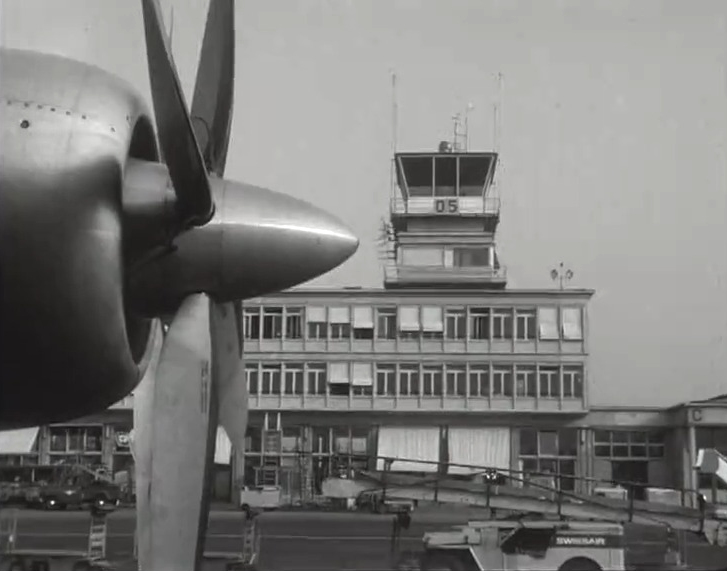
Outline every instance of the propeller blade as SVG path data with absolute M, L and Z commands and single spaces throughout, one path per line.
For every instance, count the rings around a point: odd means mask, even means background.
M 234 98 L 235 48 L 235 19 L 234 0 L 210 0 L 204 36 L 200 56 L 191 111 L 192 123 L 208 170 L 221 178 L 224 174 L 232 121 Z
M 215 386 L 211 379 L 212 341 L 210 335 L 210 301 L 205 294 L 194 294 L 185 299 L 175 316 L 165 338 L 153 381 L 152 398 L 144 445 L 154 452 L 149 457 L 147 469 L 148 481 L 145 488 L 137 491 L 138 560 L 141 569 L 170 569 L 189 571 L 200 568 L 209 509 L 209 477 L 218 424 L 218 402 Z M 142 435 L 136 434 L 134 439 L 139 442 Z
M 141 381 L 133 392 L 133 427 L 130 433 L 130 449 L 134 462 L 134 482 L 137 506 L 136 547 L 141 552 L 148 552 L 148 543 L 150 536 L 138 533 L 143 525 L 142 518 L 147 517 L 149 506 L 152 458 L 152 427 L 154 415 L 153 405 L 154 401 L 154 388 L 161 350 L 164 339 L 161 321 L 155 319 L 153 333 L 153 344 L 150 354 L 150 360 Z
M 212 368 L 213 383 L 215 383 L 219 402 L 219 420 L 236 451 L 240 452 L 244 451 L 248 412 L 248 395 L 240 349 L 237 322 L 234 303 L 212 303 L 210 310 L 210 323 L 213 355 Z
M 158 0 L 142 0 L 149 76 L 159 138 L 163 154 L 177 198 L 177 207 L 180 218 L 181 230 L 207 223 L 212 216 L 214 209 L 206 167 L 196 139 L 175 65 L 171 53 L 169 38 L 164 29 L 161 9 Z

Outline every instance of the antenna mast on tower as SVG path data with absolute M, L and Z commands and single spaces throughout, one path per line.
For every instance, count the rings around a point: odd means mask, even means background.
M 395 154 L 398 148 L 398 110 L 397 87 L 397 77 L 396 73 L 393 69 L 391 72 L 391 88 L 392 106 L 391 127 L 392 131 L 391 136 L 391 152 L 390 175 L 390 188 L 391 198 L 394 199 L 395 187 Z
M 502 72 L 498 72 L 496 76 L 496 90 L 495 101 L 493 107 L 493 151 L 499 155 L 500 151 L 501 122 L 502 120 L 503 76 Z M 502 171 L 502 163 L 498 158 L 499 168 L 495 172 L 492 182 L 492 186 L 495 193 L 499 190 L 497 182 Z

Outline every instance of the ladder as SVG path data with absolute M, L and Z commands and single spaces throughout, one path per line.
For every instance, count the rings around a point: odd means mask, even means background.
M 727 507 L 708 503 L 702 497 L 697 508 L 670 503 L 611 498 L 562 491 L 556 488 L 530 482 L 529 486 L 522 486 L 523 480 L 510 474 L 507 484 L 498 484 L 486 478 L 479 481 L 465 481 L 437 474 L 422 476 L 397 473 L 386 470 L 371 471 L 363 470 L 356 472 L 353 479 L 336 483 L 338 478 L 327 478 L 329 485 L 324 484 L 324 495 L 331 497 L 354 497 L 364 492 L 376 492 L 402 499 L 462 504 L 490 509 L 519 513 L 526 513 L 582 520 L 598 520 L 619 523 L 634 523 L 665 526 L 676 531 L 689 531 L 703 535 L 713 545 L 727 546 Z M 484 474 L 492 468 L 467 466 Z M 708 458 L 714 457 L 709 453 Z
M 259 536 L 257 533 L 257 528 L 255 515 L 253 512 L 248 519 L 247 517 L 243 524 L 243 543 L 241 557 L 242 564 L 243 563 L 251 566 L 255 564 L 256 557 L 259 552 Z
M 271 413 L 265 413 L 264 417 L 262 451 L 262 465 L 258 475 L 258 480 L 257 485 L 268 486 L 279 486 L 280 462 L 280 455 L 282 451 L 282 440 L 281 415 L 279 412 L 275 414 L 275 424 L 272 423 Z
M 88 555 L 88 559 L 91 561 L 105 560 L 106 556 L 107 524 L 107 520 L 106 513 L 98 511 L 92 511 L 89 534 Z

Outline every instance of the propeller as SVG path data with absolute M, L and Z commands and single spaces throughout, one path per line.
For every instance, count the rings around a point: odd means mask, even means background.
M 141 569 L 197 569 L 200 564 L 209 509 L 209 480 L 219 422 L 237 450 L 243 450 L 247 420 L 248 397 L 242 362 L 242 314 L 240 302 L 217 303 L 205 294 L 194 294 L 185 298 L 173 318 L 161 347 L 158 363 L 150 367 L 135 393 L 134 406 L 134 453 L 136 458 L 138 557 Z M 210 0 L 191 111 L 188 112 L 164 27 L 158 0 L 142 0 L 150 79 L 160 144 L 176 196 L 180 230 L 205 224 L 214 212 L 209 176 L 223 177 L 231 129 L 234 88 L 234 0 Z
M 205 224 L 211 219 L 214 209 L 205 163 L 193 129 L 171 50 L 169 38 L 164 29 L 161 9 L 158 0 L 142 0 L 143 15 L 147 50 L 148 68 L 159 141 L 176 195 L 180 230 Z M 210 0 L 210 7 L 218 3 L 214 0 Z

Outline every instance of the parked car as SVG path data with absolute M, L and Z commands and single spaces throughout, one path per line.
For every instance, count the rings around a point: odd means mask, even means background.
M 46 509 L 81 509 L 87 507 L 93 507 L 97 509 L 112 510 L 118 505 L 121 494 L 120 488 L 115 484 L 99 480 L 69 479 L 60 483 L 41 483 L 26 490 L 26 504 L 31 507 Z

